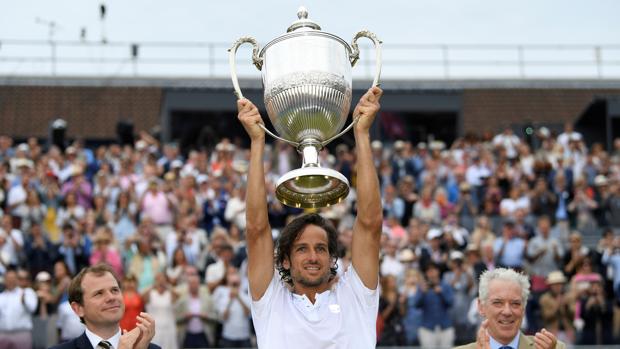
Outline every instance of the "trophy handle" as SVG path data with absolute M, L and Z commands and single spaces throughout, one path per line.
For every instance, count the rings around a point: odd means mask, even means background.
M 236 54 L 237 50 L 241 45 L 245 43 L 249 43 L 253 45 L 252 59 L 253 63 L 259 71 L 262 69 L 263 61 L 262 57 L 259 56 L 259 47 L 256 40 L 253 37 L 247 36 L 240 38 L 234 43 L 230 49 L 228 49 L 229 55 L 229 62 L 234 92 L 238 99 L 244 98 L 241 92 L 236 71 Z
M 244 98 L 240 88 L 236 71 L 236 54 L 238 47 L 245 43 L 249 43 L 253 45 L 252 61 L 259 71 L 262 70 L 263 58 L 259 56 L 259 47 L 257 41 L 252 37 L 246 36 L 238 39 L 228 51 L 229 53 L 229 63 L 234 92 L 237 98 L 240 99 Z M 269 131 L 261 122 L 259 125 L 266 133 L 275 138 L 283 141 L 297 147 L 299 143 L 290 141 L 282 138 Z
M 374 44 L 376 51 L 376 73 L 373 82 L 372 86 L 379 86 L 379 81 L 381 73 L 381 60 L 382 54 L 381 47 L 382 41 L 378 39 L 376 35 L 368 30 L 363 30 L 358 32 L 353 39 L 351 46 L 352 48 L 352 52 L 350 55 L 351 66 L 353 67 L 359 59 L 359 47 L 357 43 L 357 40 L 362 37 L 365 37 L 371 40 Z M 328 144 L 335 139 L 339 137 L 347 132 L 356 124 L 359 119 L 359 116 L 354 116 L 352 122 L 342 131 L 336 135 L 322 142 L 322 147 Z
M 367 30 L 362 30 L 356 34 L 352 41 L 351 48 L 352 46 L 352 52 L 350 55 L 351 66 L 353 67 L 356 63 L 359 58 L 359 53 L 360 53 L 357 41 L 360 37 L 365 37 L 371 40 L 374 44 L 376 51 L 376 71 L 374 80 L 372 86 L 379 86 L 379 81 L 381 73 L 382 57 L 381 45 L 382 43 L 375 34 Z

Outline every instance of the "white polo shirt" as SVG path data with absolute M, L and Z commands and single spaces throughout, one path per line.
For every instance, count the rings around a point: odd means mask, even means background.
M 251 309 L 259 348 L 278 349 L 324 349 L 328 348 L 339 349 L 353 349 L 376 348 L 376 323 L 379 300 L 379 293 L 377 289 L 373 290 L 366 288 L 352 266 L 351 266 L 331 289 L 315 296 L 316 301 L 313 305 L 305 295 L 297 295 L 291 292 L 276 272 L 264 295 L 260 300 L 252 302 Z

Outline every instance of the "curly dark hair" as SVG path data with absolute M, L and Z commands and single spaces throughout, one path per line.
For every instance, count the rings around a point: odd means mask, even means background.
M 283 268 L 283 263 L 286 258 L 290 259 L 291 250 L 295 241 L 308 225 L 315 225 L 325 230 L 327 234 L 328 244 L 328 251 L 330 256 L 333 261 L 333 266 L 330 266 L 331 278 L 335 277 L 337 271 L 338 247 L 338 232 L 330 222 L 318 214 L 312 213 L 297 218 L 290 222 L 282 231 L 277 241 L 276 247 L 275 262 L 278 272 L 282 280 L 293 286 L 293 281 L 289 269 Z

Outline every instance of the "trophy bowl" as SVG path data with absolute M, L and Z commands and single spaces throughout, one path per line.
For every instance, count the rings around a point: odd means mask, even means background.
M 238 47 L 246 42 L 253 45 L 252 63 L 262 72 L 265 105 L 271 122 L 278 136 L 274 134 L 261 125 L 265 131 L 273 137 L 293 145 L 303 157 L 302 167 L 287 173 L 280 178 L 276 185 L 276 197 L 285 205 L 302 208 L 315 208 L 328 206 L 344 200 L 349 192 L 349 184 L 346 178 L 337 171 L 320 166 L 318 153 L 327 144 L 349 130 L 356 120 L 343 130 L 350 109 L 352 92 L 352 68 L 360 56 L 356 39 L 366 37 L 372 40 L 376 49 L 376 74 L 373 85 L 377 86 L 380 75 L 381 59 L 380 41 L 375 35 L 367 31 L 361 31 L 355 36 L 351 46 L 339 37 L 322 31 L 319 25 L 308 18 L 308 11 L 303 7 L 298 10 L 298 19 L 288 28 L 287 33 L 269 42 L 261 51 L 253 37 L 242 37 L 231 46 L 229 58 L 233 87 L 238 98 L 243 98 L 236 74 L 235 58 Z

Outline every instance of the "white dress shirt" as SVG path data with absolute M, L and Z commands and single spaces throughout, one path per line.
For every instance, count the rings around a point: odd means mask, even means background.
M 102 341 L 105 340 L 109 342 L 112 346 L 113 349 L 118 349 L 121 335 L 121 330 L 119 326 L 119 328 L 115 335 L 107 339 L 100 337 L 91 331 L 86 327 L 85 330 L 86 335 L 91 344 L 93 348 L 97 348 L 98 344 Z
M 0 294 L 0 331 L 9 331 L 32 330 L 32 315 L 35 311 L 38 303 L 38 299 L 34 291 L 30 288 L 21 289 L 20 287 L 16 287 L 12 290 L 6 290 Z

